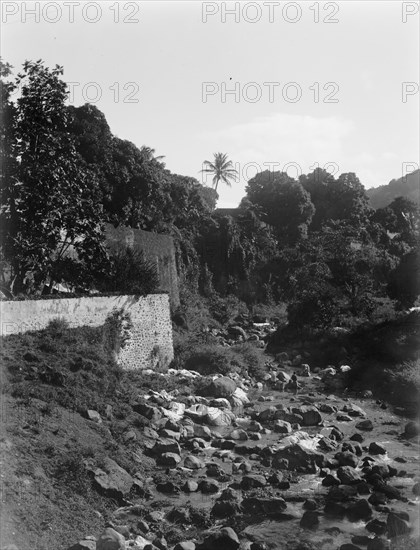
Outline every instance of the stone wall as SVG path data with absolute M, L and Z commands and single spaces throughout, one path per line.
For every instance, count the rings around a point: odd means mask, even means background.
M 139 298 L 134 296 L 90 297 L 59 299 L 16 301 L 0 301 L 1 321 L 1 335 L 5 336 L 35 330 L 40 330 L 46 328 L 50 321 L 57 318 L 64 319 L 71 328 L 85 326 L 102 326 L 112 310 L 119 310 L 129 313 L 133 327 L 130 332 L 130 336 L 118 355 L 118 362 L 124 369 L 132 369 L 155 368 L 159 363 L 167 367 L 173 358 L 172 323 L 171 325 L 169 298 L 167 294 L 154 294 Z
M 169 293 L 171 305 L 175 309 L 179 304 L 179 295 L 178 276 L 176 267 L 175 250 L 173 239 L 168 235 L 154 233 L 122 226 L 116 228 L 110 224 L 106 224 L 105 229 L 105 236 L 107 244 L 111 250 L 116 250 L 128 247 L 138 251 L 142 251 L 145 257 L 155 263 L 158 273 L 160 288 L 158 289 Z

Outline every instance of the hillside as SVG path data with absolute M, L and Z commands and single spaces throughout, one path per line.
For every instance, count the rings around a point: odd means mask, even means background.
M 367 194 L 370 200 L 370 204 L 374 209 L 382 208 L 388 205 L 397 197 L 401 196 L 406 197 L 415 202 L 420 204 L 420 170 L 416 170 L 416 171 L 398 179 L 394 179 L 389 182 L 389 184 L 373 188 L 367 190 Z

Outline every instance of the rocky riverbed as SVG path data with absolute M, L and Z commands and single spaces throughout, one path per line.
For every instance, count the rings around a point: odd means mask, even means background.
M 259 384 L 235 377 L 216 377 L 208 388 L 205 396 L 180 397 L 178 391 L 150 392 L 139 397 L 134 410 L 150 421 L 143 434 L 146 441 L 143 457 L 156 463 L 149 477 L 132 477 L 111 460 L 105 461 L 101 468 L 91 467 L 95 482 L 100 490 L 118 499 L 121 505 L 100 538 L 89 537 L 72 546 L 71 550 L 147 549 L 204 550 L 240 549 L 341 550 L 379 550 L 415 547 L 415 541 L 419 536 L 419 431 L 416 423 L 395 414 L 385 403 L 368 398 L 357 398 L 344 392 L 329 395 L 320 376 L 298 377 L 301 387 L 297 393 L 282 390 L 281 385 Z M 162 526 L 170 524 L 185 533 L 184 539 L 172 546 L 160 535 Z M 286 366 L 278 378 L 291 376 L 292 368 Z M 180 372 L 179 376 L 200 376 L 194 373 Z

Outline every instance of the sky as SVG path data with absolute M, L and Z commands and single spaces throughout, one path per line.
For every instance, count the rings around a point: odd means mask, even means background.
M 211 177 L 200 173 L 204 160 L 211 160 L 216 152 L 226 153 L 239 173 L 238 181 L 219 187 L 219 207 L 235 207 L 244 195 L 247 181 L 262 169 L 283 170 L 294 178 L 319 166 L 338 176 L 342 172 L 355 172 L 366 188 L 384 185 L 419 166 L 419 51 L 419 2 L 351 0 L 333 2 L 299 1 L 236 2 L 166 1 L 133 2 L 125 1 L 91 2 L 84 0 L 60 2 L 10 2 L 2 0 L 1 56 L 18 71 L 25 60 L 43 59 L 47 66 L 61 65 L 70 90 L 69 103 L 78 106 L 90 101 L 104 113 L 113 133 L 119 137 L 155 149 L 172 172 L 197 178 L 202 183 L 211 185 Z

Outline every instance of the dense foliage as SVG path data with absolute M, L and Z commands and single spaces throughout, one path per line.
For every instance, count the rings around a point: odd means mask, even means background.
M 217 152 L 213 161 L 205 161 L 203 171 L 213 176 L 213 188 L 201 185 L 195 178 L 171 173 L 151 147 L 137 145 L 113 135 L 103 113 L 89 103 L 80 107 L 66 106 L 67 88 L 61 79 L 62 67 L 48 69 L 39 61 L 26 63 L 14 81 L 10 80 L 11 66 L 1 64 L 3 113 L 1 152 L 4 159 L 1 177 L 1 241 L 3 286 L 15 293 L 50 292 L 56 282 L 67 282 L 75 287 L 144 292 L 155 287 L 156 275 L 144 259 L 129 251 L 111 259 L 103 244 L 103 223 L 108 222 L 171 235 L 175 240 L 177 267 L 183 297 L 200 292 L 223 323 L 221 300 L 233 297 L 249 307 L 259 303 L 287 305 L 290 325 L 298 330 L 315 331 L 337 325 L 354 324 L 371 318 L 381 301 L 391 298 L 399 308 L 408 308 L 414 305 L 420 291 L 418 273 L 419 206 L 406 198 L 397 197 L 384 207 L 374 210 L 369 205 L 368 195 L 355 173 L 343 173 L 336 177 L 319 168 L 297 180 L 282 172 L 262 171 L 249 181 L 239 208 L 228 211 L 216 210 L 217 184 L 234 182 L 237 174 L 226 154 Z M 19 85 L 20 91 L 15 102 L 10 98 Z

